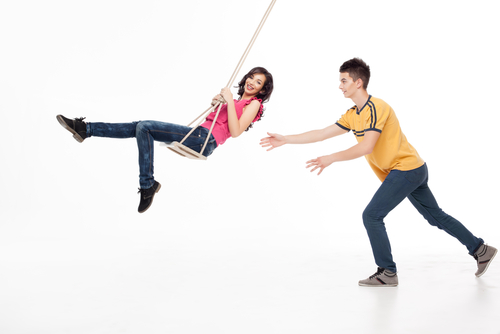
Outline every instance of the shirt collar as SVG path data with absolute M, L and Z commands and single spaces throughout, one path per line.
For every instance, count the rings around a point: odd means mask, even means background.
M 357 114 L 359 115 L 360 113 L 368 103 L 368 101 L 369 103 L 372 96 L 370 94 L 369 97 L 367 101 L 361 109 L 356 111 L 356 115 Z M 356 108 L 357 110 L 357 105 Z

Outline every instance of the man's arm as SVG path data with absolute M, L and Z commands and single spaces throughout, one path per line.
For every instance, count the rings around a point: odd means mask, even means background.
M 346 150 L 334 153 L 330 155 L 320 157 L 307 161 L 306 169 L 312 167 L 311 173 L 317 169 L 319 169 L 318 176 L 322 173 L 323 169 L 336 162 L 351 160 L 370 154 L 373 150 L 380 136 L 380 133 L 376 131 L 369 131 L 365 133 L 363 141 L 357 144 Z
M 305 144 L 317 142 L 325 140 L 348 132 L 349 131 L 340 127 L 336 124 L 333 124 L 323 129 L 309 131 L 301 134 L 296 135 L 292 135 L 284 136 L 288 144 Z
M 336 123 L 323 129 L 309 131 L 301 134 L 283 136 L 278 134 L 268 133 L 269 137 L 263 138 L 260 143 L 262 147 L 270 147 L 268 151 L 283 145 L 286 144 L 305 144 L 312 143 L 325 140 L 348 132 L 349 131 L 339 127 Z

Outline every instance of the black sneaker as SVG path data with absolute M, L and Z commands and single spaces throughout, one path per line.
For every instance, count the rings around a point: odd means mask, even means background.
M 138 212 L 141 213 L 145 212 L 152 204 L 155 193 L 159 192 L 161 185 L 159 182 L 155 181 L 154 185 L 150 188 L 146 189 L 139 189 L 140 196 L 140 203 L 138 208 Z
M 80 143 L 82 143 L 87 136 L 86 124 L 83 120 L 86 118 L 80 118 L 71 120 L 61 115 L 57 115 L 57 119 L 60 124 L 66 129 L 73 134 L 74 139 L 78 141 Z

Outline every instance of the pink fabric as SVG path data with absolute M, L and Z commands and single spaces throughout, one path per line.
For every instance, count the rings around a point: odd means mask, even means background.
M 212 133 L 216 141 L 217 146 L 221 145 L 231 136 L 228 124 L 227 104 L 224 104 L 221 108 L 220 112 L 217 118 L 216 123 L 212 131 Z M 261 104 L 259 111 L 256 116 L 253 122 L 256 122 L 261 117 L 263 108 L 262 100 L 255 97 L 247 100 L 234 100 L 236 112 L 238 119 L 242 116 L 244 107 L 248 105 L 251 101 L 256 100 L 260 102 Z M 205 122 L 200 125 L 201 126 L 210 129 L 216 114 L 218 107 L 213 112 L 208 115 Z

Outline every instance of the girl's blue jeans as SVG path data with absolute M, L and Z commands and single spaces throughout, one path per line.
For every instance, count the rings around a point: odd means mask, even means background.
M 138 121 L 140 122 L 122 123 L 87 123 L 87 136 L 105 137 L 112 138 L 136 138 L 139 154 L 139 168 L 140 172 L 139 179 L 141 189 L 147 189 L 153 186 L 155 181 L 153 176 L 154 170 L 154 141 L 164 142 L 168 144 L 174 141 L 180 142 L 192 128 L 185 126 L 169 123 L 154 121 Z M 210 130 L 203 127 L 198 127 L 194 131 L 182 144 L 200 153 Z M 204 151 L 203 155 L 208 157 L 218 145 L 211 134 Z
M 393 261 L 390 244 L 383 219 L 387 216 L 388 213 L 407 197 L 415 207 L 431 225 L 438 227 L 454 237 L 467 247 L 469 254 L 473 255 L 476 250 L 485 242 L 481 239 L 476 237 L 463 225 L 457 220 L 444 212 L 438 205 L 428 185 L 428 170 L 425 163 L 423 166 L 413 170 L 407 171 L 392 170 L 386 178 L 366 208 L 363 213 L 363 222 L 367 230 L 376 264 L 380 267 L 385 268 L 393 272 L 397 272 L 396 263 Z

